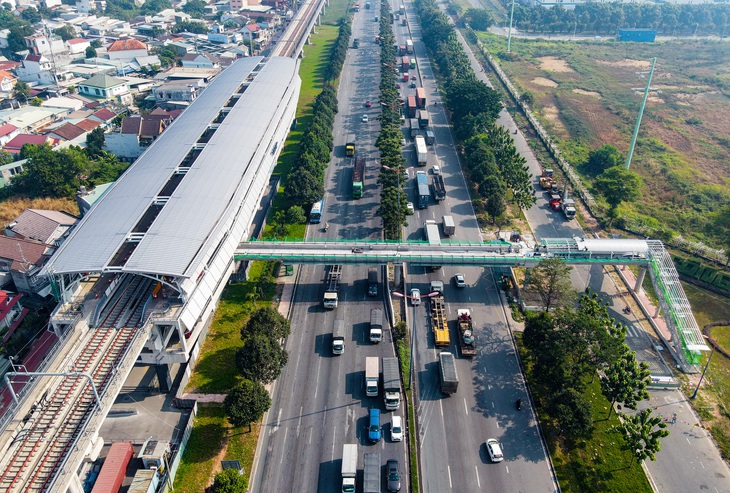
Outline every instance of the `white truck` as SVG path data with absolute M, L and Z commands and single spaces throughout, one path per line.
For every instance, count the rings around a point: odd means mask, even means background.
M 455 222 L 453 216 L 449 215 L 445 215 L 443 218 L 443 223 L 442 223 L 444 234 L 447 236 L 451 236 L 455 234 Z
M 380 361 L 378 357 L 366 357 L 365 374 L 365 381 L 366 395 L 369 397 L 375 397 L 378 395 L 379 375 L 379 363 Z
M 380 309 L 371 309 L 370 320 L 370 329 L 369 336 L 370 342 L 377 343 L 382 342 L 383 330 L 383 311 Z
M 381 493 L 381 472 L 380 453 L 366 453 L 364 456 L 363 492 L 364 493 Z
M 344 353 L 345 343 L 345 320 L 334 320 L 334 327 L 332 339 L 332 351 L 334 355 L 340 355 Z
M 417 166 L 426 166 L 427 162 L 428 152 L 425 139 L 423 135 L 416 135 L 415 138 L 415 145 L 417 157 Z
M 343 444 L 341 472 L 342 480 L 342 493 L 354 493 L 356 490 L 356 481 L 358 458 L 358 453 L 357 444 Z
M 401 398 L 400 377 L 397 357 L 388 357 L 382 360 L 383 389 L 384 391 L 384 401 L 386 410 L 395 410 L 399 407 Z
M 323 306 L 327 309 L 335 309 L 338 305 L 338 291 L 339 283 L 342 271 L 342 265 L 330 265 L 328 274 L 326 280 L 327 285 L 323 300 Z

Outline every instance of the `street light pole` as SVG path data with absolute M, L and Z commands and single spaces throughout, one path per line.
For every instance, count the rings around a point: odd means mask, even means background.
M 656 61 L 656 58 L 652 58 L 652 63 L 644 93 L 638 116 L 632 138 L 625 166 L 629 170 L 635 146 L 643 114 L 648 97 L 649 92 Z
M 515 4 L 515 0 L 512 0 L 511 12 L 510 17 L 510 22 L 508 34 L 508 39 L 507 50 L 505 50 L 509 53 L 510 52 L 511 40 L 512 27 L 514 11 Z
M 712 344 L 712 349 L 697 385 L 693 394 L 690 398 L 692 401 L 696 398 L 700 387 L 706 372 L 708 368 L 713 354 L 714 354 L 716 345 L 714 340 L 706 336 L 705 337 Z

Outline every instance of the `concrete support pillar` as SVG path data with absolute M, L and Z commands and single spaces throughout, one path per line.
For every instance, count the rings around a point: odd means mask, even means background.
M 83 482 L 79 477 L 78 474 L 73 474 L 69 485 L 67 491 L 69 493 L 84 493 Z
M 172 382 L 168 365 L 164 364 L 155 365 L 155 368 L 158 379 L 160 390 L 160 392 L 165 393 L 170 392 L 172 386 Z
M 642 289 L 643 281 L 644 281 L 647 270 L 647 266 L 642 266 L 638 274 L 634 288 L 633 288 L 635 292 L 640 293 Z
M 403 264 L 394 264 L 394 277 L 393 288 L 397 290 L 402 284 L 402 280 Z
M 658 303 L 655 312 L 653 316 L 653 318 L 656 318 L 660 316 L 661 312 L 661 308 Z

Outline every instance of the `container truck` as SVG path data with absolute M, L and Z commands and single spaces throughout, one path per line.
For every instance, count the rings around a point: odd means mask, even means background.
M 128 442 L 116 442 L 111 445 L 95 483 L 91 493 L 96 493 L 117 492 L 122 486 L 126 473 L 127 467 L 134 453 L 132 444 Z
M 417 118 L 411 118 L 409 120 L 410 132 L 410 136 L 413 140 L 416 136 L 420 135 L 420 127 Z
M 416 174 L 417 187 L 418 195 L 418 208 L 423 209 L 427 208 L 430 196 L 429 186 L 428 185 L 427 176 L 425 171 L 418 171 Z
M 409 38 L 406 42 L 406 50 L 407 54 L 411 54 L 414 52 L 413 45 L 413 41 L 410 39 Z
M 422 135 L 415 136 L 415 145 L 417 157 L 417 166 L 427 166 L 427 157 L 428 153 L 426 144 L 425 139 Z
M 425 108 L 426 106 L 426 96 L 425 89 L 422 87 L 416 89 L 416 100 L 418 108 Z
M 443 176 L 441 175 L 434 175 L 432 179 L 433 196 L 436 201 L 441 201 L 445 200 L 446 196 L 446 191 Z
M 382 340 L 383 314 L 382 309 L 371 309 L 370 320 L 370 331 L 369 335 L 370 341 L 374 343 L 378 343 Z
M 425 135 L 425 139 L 427 144 L 432 146 L 435 142 L 435 136 L 433 131 L 429 129 L 430 130 L 426 130 Z
M 347 138 L 346 145 L 346 156 L 350 157 L 355 155 L 356 148 L 355 135 L 353 134 L 349 134 Z
M 427 128 L 429 125 L 429 115 L 428 111 L 424 109 L 419 109 L 417 115 L 418 120 L 421 128 Z
M 416 113 L 417 109 L 416 104 L 416 99 L 414 95 L 411 95 L 407 97 L 407 103 L 406 107 L 407 113 L 408 118 L 416 118 Z
M 378 394 L 379 372 L 379 357 L 366 357 L 365 380 L 365 385 L 366 395 L 369 397 L 376 397 Z
M 346 443 L 342 445 L 342 493 L 355 493 L 355 480 L 357 477 L 357 443 Z
M 449 352 L 441 352 L 439 355 L 439 360 L 440 364 L 439 367 L 441 391 L 446 394 L 451 394 L 456 392 L 458 388 L 458 377 L 454 355 Z
M 401 59 L 401 71 L 406 73 L 409 71 L 410 67 L 410 59 L 409 57 L 404 55 Z
M 380 453 L 364 453 L 364 460 L 363 487 L 363 493 L 381 493 L 381 474 Z
M 457 320 L 460 336 L 460 347 L 462 356 L 472 356 L 477 353 L 471 314 L 469 309 L 459 309 L 457 312 Z
M 399 12 L 401 15 L 405 15 L 405 6 L 406 5 L 402 4 L 400 6 Z
M 352 190 L 353 198 L 358 199 L 362 197 L 364 192 L 365 157 L 356 156 L 354 160 L 353 172 L 352 179 Z
M 378 293 L 378 271 L 376 267 L 372 267 L 368 269 L 368 297 L 376 297 Z
M 335 309 L 338 305 L 338 290 L 342 269 L 342 265 L 330 265 L 326 281 L 327 285 L 323 300 L 323 304 L 326 309 Z
M 431 323 L 434 334 L 434 342 L 437 347 L 448 347 L 450 344 L 450 338 L 448 326 L 448 322 L 446 317 L 445 304 L 443 295 L 430 297 L 431 317 Z
M 404 45 L 400 45 L 399 48 L 398 52 L 400 56 L 406 55 L 406 46 Z
M 382 365 L 383 385 L 385 408 L 392 411 L 398 409 L 401 397 L 400 378 L 398 362 L 397 358 L 393 357 L 388 357 L 382 359 Z
M 443 216 L 443 220 L 442 224 L 444 233 L 447 236 L 451 236 L 455 234 L 455 224 L 453 216 L 449 215 L 445 215 L 447 216 Z
M 345 343 L 345 320 L 335 320 L 334 325 L 332 343 L 332 351 L 334 355 L 340 355 L 344 353 Z

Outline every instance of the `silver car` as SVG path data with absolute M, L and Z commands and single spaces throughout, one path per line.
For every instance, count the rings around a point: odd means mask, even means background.
M 388 491 L 392 492 L 396 492 L 400 491 L 401 487 L 401 483 L 399 469 L 398 461 L 394 459 L 387 460 Z

